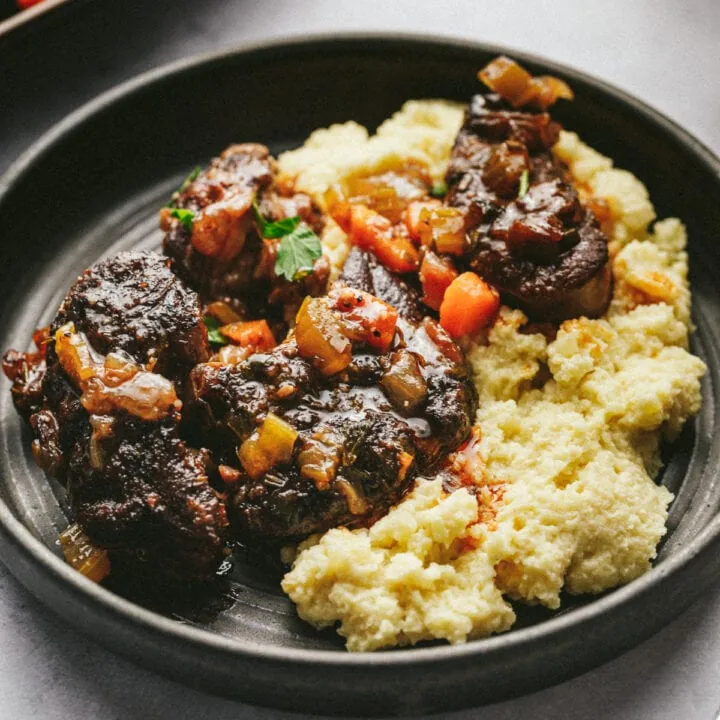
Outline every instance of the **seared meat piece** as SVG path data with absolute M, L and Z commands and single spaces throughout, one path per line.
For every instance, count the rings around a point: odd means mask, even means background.
M 275 262 L 279 239 L 260 237 L 252 205 L 256 201 L 260 212 L 268 222 L 298 216 L 313 229 L 319 231 L 322 224 L 320 213 L 307 195 L 278 186 L 275 182 L 276 165 L 267 148 L 258 144 L 231 145 L 202 172 L 173 195 L 172 206 L 161 211 L 161 226 L 165 232 L 164 251 L 172 260 L 174 270 L 206 300 L 233 298 L 244 319 L 266 318 L 279 324 L 294 316 L 304 295 L 320 295 L 325 291 L 329 270 L 326 259 L 321 258 L 316 262 L 312 273 L 293 283 L 275 275 Z
M 500 291 L 504 301 L 520 307 L 537 320 L 560 320 L 580 315 L 598 316 L 607 308 L 611 294 L 611 276 L 608 265 L 607 239 L 593 214 L 580 203 L 577 193 L 570 183 L 565 168 L 549 152 L 557 139 L 560 127 L 545 113 L 533 113 L 514 110 L 497 94 L 474 96 L 453 149 L 446 179 L 449 189 L 445 204 L 463 211 L 468 245 L 462 259 L 467 266 Z
M 351 527 L 370 524 L 399 500 L 417 474 L 430 471 L 469 435 L 476 408 L 475 392 L 459 349 L 431 319 L 418 324 L 397 317 L 395 309 L 366 293 L 340 285 L 326 298 L 307 300 L 300 311 L 293 336 L 267 354 L 257 354 L 235 365 L 204 364 L 193 370 L 192 381 L 196 418 L 205 442 L 212 449 L 230 493 L 229 510 L 234 528 L 240 535 L 261 538 L 297 538 L 342 524 Z
M 27 420 L 43 406 L 43 381 L 47 365 L 45 360 L 49 329 L 46 327 L 35 331 L 32 337 L 37 349 L 35 352 L 20 352 L 13 350 L 6 352 L 2 359 L 2 367 L 5 374 L 12 383 L 11 389 L 13 402 L 18 413 Z
M 151 424 L 125 413 L 111 420 L 108 429 L 95 430 L 95 434 L 108 433 L 109 437 L 100 441 L 101 467 L 94 470 L 91 449 L 93 441 L 88 425 L 85 434 L 77 439 L 71 450 L 67 474 L 67 487 L 78 523 L 95 544 L 108 549 L 111 558 L 132 566 L 144 575 L 181 582 L 199 582 L 212 578 L 224 556 L 224 530 L 227 523 L 224 506 L 208 483 L 206 452 L 190 448 L 177 436 L 177 415 Z M 98 426 L 98 420 L 91 416 L 90 423 Z
M 116 557 L 161 580 L 198 581 L 212 577 L 224 555 L 225 508 L 207 481 L 206 454 L 188 447 L 178 436 L 181 404 L 176 396 L 193 364 L 209 358 L 208 336 L 201 317 L 199 299 L 169 271 L 167 261 L 154 253 L 125 252 L 84 272 L 69 292 L 51 326 L 40 400 L 36 392 L 36 379 L 27 383 L 27 374 L 15 373 L 16 398 L 25 394 L 28 400 L 16 404 L 34 410 L 29 421 L 36 437 L 32 448 L 39 465 L 65 483 L 78 522 L 90 539 Z M 7 354 L 5 364 L 14 369 L 22 366 L 16 355 Z M 36 359 L 27 353 L 29 365 Z
M 339 282 L 347 286 L 368 292 L 396 308 L 399 315 L 407 320 L 419 322 L 424 314 L 418 294 L 403 280 L 383 266 L 374 255 L 355 246 L 351 251 L 343 267 Z
M 83 273 L 67 295 L 52 325 L 52 333 L 70 321 L 85 334 L 95 351 L 102 354 L 121 351 L 141 365 L 151 363 L 154 371 L 172 379 L 182 381 L 191 367 L 209 358 L 209 346 L 197 295 L 187 290 L 169 268 L 167 262 L 155 253 L 123 252 L 96 265 Z

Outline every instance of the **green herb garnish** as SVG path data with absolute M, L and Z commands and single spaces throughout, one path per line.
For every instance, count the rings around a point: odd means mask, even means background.
M 301 218 L 298 215 L 293 217 L 271 222 L 266 221 L 262 216 L 255 201 L 252 206 L 254 215 L 259 227 L 260 233 L 264 238 L 275 239 L 291 234 L 301 222 Z
M 528 191 L 529 187 L 529 172 L 526 168 L 522 173 L 520 177 L 518 194 L 518 198 L 524 197 Z
M 179 219 L 188 230 L 191 231 L 194 217 L 195 217 L 195 213 L 191 210 L 180 208 L 173 208 L 171 211 L 171 216 Z
M 278 248 L 274 273 L 291 281 L 297 281 L 311 272 L 315 262 L 322 256 L 322 250 L 320 239 L 309 227 L 301 223 L 301 218 L 297 216 L 268 223 L 261 215 L 257 203 L 253 202 L 253 211 L 262 237 L 270 239 L 282 238 Z
M 278 276 L 283 276 L 292 281 L 300 279 L 312 272 L 315 261 L 321 257 L 322 251 L 320 240 L 312 230 L 306 226 L 302 225 L 297 227 L 293 232 L 283 237 L 278 250 L 275 267 L 275 271 Z
M 176 192 L 181 193 L 186 190 L 189 186 L 199 175 L 202 171 L 202 168 L 200 166 L 196 166 L 184 180 L 179 187 Z
M 201 166 L 196 166 L 184 180 L 181 184 L 172 194 L 169 202 L 166 207 L 172 207 L 178 195 L 185 191 L 194 180 L 198 177 L 202 170 Z
M 217 345 L 225 345 L 229 342 L 222 334 L 219 329 L 220 328 L 220 324 L 217 319 L 211 316 L 205 316 L 204 321 L 206 327 L 208 331 L 208 338 L 211 343 Z
M 446 183 L 442 182 L 438 182 L 433 185 L 430 191 L 430 196 L 437 198 L 443 198 L 447 193 L 448 189 Z

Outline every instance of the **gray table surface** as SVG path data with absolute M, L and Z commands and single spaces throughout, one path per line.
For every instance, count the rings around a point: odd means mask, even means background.
M 202 52 L 251 41 L 318 32 L 360 30 L 426 32 L 506 44 L 576 66 L 624 88 L 658 108 L 690 130 L 716 152 L 720 151 L 720 5 L 718 0 L 609 0 L 601 2 L 535 0 L 470 0 L 462 2 L 370 0 L 352 1 L 315 0 L 300 2 L 266 0 L 262 2 L 237 2 L 218 7 L 209 2 L 207 14 L 184 27 L 184 52 Z M 140 669 L 111 654 L 65 624 L 36 601 L 0 565 L 0 718 L 56 720 L 161 720 L 301 717 L 252 707 L 198 693 Z M 598 718 L 672 720 L 714 718 L 720 702 L 720 583 L 690 609 L 646 643 L 605 666 L 565 684 L 506 703 L 451 715 L 457 719 L 508 720 L 521 717 L 587 720 Z M 161 44 L 137 58 L 137 67 L 126 69 L 130 74 L 177 58 L 177 51 Z M 93 95 L 92 86 L 73 90 L 79 102 Z

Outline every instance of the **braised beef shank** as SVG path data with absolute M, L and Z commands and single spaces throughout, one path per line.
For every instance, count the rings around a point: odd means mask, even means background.
M 463 261 L 466 265 L 499 290 L 504 301 L 520 307 L 535 319 L 556 321 L 581 315 L 600 316 L 609 304 L 612 286 L 608 260 L 607 239 L 593 214 L 582 205 L 564 167 L 549 151 L 558 138 L 560 127 L 545 112 L 530 112 L 512 109 L 499 95 L 489 93 L 472 99 L 454 146 L 446 178 L 449 190 L 445 203 L 464 211 L 468 245 Z
M 16 370 L 13 389 L 16 405 L 21 412 L 31 411 L 30 424 L 34 432 L 33 452 L 40 466 L 65 483 L 77 521 L 94 543 L 109 550 L 110 555 L 161 579 L 195 581 L 213 576 L 224 554 L 225 508 L 207 481 L 207 452 L 189 448 L 179 437 L 180 403 L 174 401 L 193 365 L 209 358 L 209 349 L 197 294 L 188 290 L 168 268 L 166 259 L 152 253 L 127 252 L 102 262 L 83 273 L 67 295 L 50 329 L 45 360 L 32 354 L 7 353 L 6 365 Z M 23 364 L 33 369 L 20 373 Z
M 233 367 L 210 363 L 198 366 L 191 375 L 196 424 L 217 462 L 231 468 L 229 510 L 234 529 L 242 536 L 279 539 L 300 537 L 340 525 L 351 527 L 370 524 L 398 501 L 418 474 L 431 471 L 450 452 L 468 437 L 476 409 L 476 394 L 460 351 L 433 320 L 415 322 L 399 318 L 389 346 L 381 350 L 356 340 L 343 370 L 329 373 L 301 351 L 306 335 L 300 319 L 294 336 L 268 353 L 255 355 Z M 287 455 L 268 470 L 255 475 L 241 462 L 247 441 L 266 431 L 268 416 L 281 428 L 280 434 L 291 433 Z M 327 298 L 315 299 L 313 303 L 332 303 L 344 293 L 372 305 L 378 300 L 341 284 Z M 414 306 L 418 300 L 409 296 L 403 306 Z
M 309 196 L 276 184 L 277 166 L 267 147 L 252 142 L 230 146 L 203 171 L 186 184 L 174 195 L 170 206 L 161 212 L 161 226 L 165 232 L 163 248 L 172 261 L 173 270 L 206 300 L 231 299 L 236 311 L 245 319 L 265 318 L 277 327 L 293 317 L 305 295 L 321 295 L 326 289 L 329 267 L 324 257 L 317 260 L 312 273 L 294 283 L 278 276 L 274 268 L 279 239 L 260 237 L 253 207 L 255 202 L 262 217 L 269 222 L 297 216 L 319 234 L 323 224 L 321 215 Z M 190 211 L 192 222 L 184 222 L 172 213 L 177 209 Z

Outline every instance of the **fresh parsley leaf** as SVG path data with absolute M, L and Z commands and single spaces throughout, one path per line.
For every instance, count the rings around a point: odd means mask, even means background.
M 442 182 L 438 182 L 433 185 L 430 191 L 431 196 L 438 198 L 443 198 L 447 193 L 448 189 L 446 183 Z
M 195 213 L 191 210 L 180 208 L 173 208 L 170 215 L 180 220 L 187 229 L 191 232 L 194 216 L 195 218 Z
M 273 239 L 284 237 L 292 233 L 299 226 L 301 219 L 297 216 L 292 217 L 273 222 L 266 223 L 263 229 L 263 237 Z
M 276 239 L 292 233 L 301 222 L 301 218 L 298 215 L 293 217 L 271 222 L 266 221 L 262 215 L 256 202 L 254 201 L 252 207 L 254 215 L 259 227 L 262 237 L 270 239 Z
M 277 254 L 275 266 L 275 271 L 278 276 L 283 276 L 292 281 L 300 279 L 312 271 L 315 261 L 321 257 L 322 251 L 320 240 L 312 230 L 303 224 L 296 227 L 293 231 L 282 238 Z
M 524 197 L 528 191 L 529 187 L 529 172 L 527 169 L 522 172 L 520 178 L 518 194 L 518 198 Z
M 321 257 L 322 251 L 320 240 L 312 230 L 301 222 L 301 218 L 297 216 L 268 223 L 263 217 L 256 202 L 253 202 L 252 209 L 262 237 L 270 239 L 282 238 L 278 248 L 275 266 L 275 273 L 292 281 L 298 280 L 312 272 L 315 261 Z
M 220 328 L 220 324 L 217 319 L 211 316 L 205 316 L 204 321 L 208 331 L 208 338 L 211 343 L 218 345 L 225 345 L 229 342 L 222 334 L 219 329 Z

